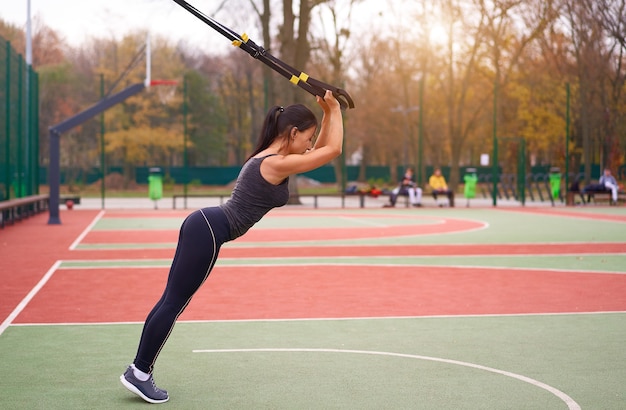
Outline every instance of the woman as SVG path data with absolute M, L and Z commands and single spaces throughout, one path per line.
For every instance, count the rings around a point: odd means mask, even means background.
M 330 91 L 326 91 L 324 98 L 315 97 L 324 112 L 316 143 L 312 144 L 319 123 L 312 111 L 300 104 L 285 107 L 273 107 L 266 116 L 256 149 L 241 169 L 230 199 L 224 205 L 200 209 L 189 215 L 181 226 L 178 244 L 170 270 L 165 291 L 146 319 L 135 359 L 120 378 L 123 385 L 149 403 L 163 403 L 169 399 L 167 391 L 157 388 L 152 377 L 154 364 L 176 321 L 190 301 L 193 295 L 207 278 L 215 263 L 221 245 L 244 234 L 272 208 L 285 205 L 289 199 L 288 176 L 312 170 L 325 164 L 341 154 L 343 139 L 343 126 L 340 105 Z

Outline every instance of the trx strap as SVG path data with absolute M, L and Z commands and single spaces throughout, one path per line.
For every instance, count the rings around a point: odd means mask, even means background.
M 233 45 L 239 47 L 254 58 L 259 60 L 284 77 L 294 84 L 313 95 L 319 96 L 323 98 L 326 90 L 330 90 L 338 101 L 342 109 L 354 108 L 354 102 L 348 93 L 344 90 L 325 83 L 309 76 L 309 75 L 294 68 L 268 53 L 264 48 L 258 45 L 248 38 L 247 34 L 242 34 L 241 36 L 212 18 L 204 14 L 193 6 L 183 0 L 173 0 L 178 4 L 202 21 L 229 39 Z

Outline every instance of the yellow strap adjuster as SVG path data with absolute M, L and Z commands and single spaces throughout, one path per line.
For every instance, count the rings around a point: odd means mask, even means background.
M 293 74 L 289 81 L 296 85 L 301 81 L 305 82 L 309 79 L 309 75 L 303 72 L 297 77 L 294 75 Z
M 241 43 L 247 43 L 249 39 L 249 36 L 245 33 L 243 33 L 241 37 L 241 40 L 233 40 L 232 43 L 233 46 L 239 47 L 243 44 Z

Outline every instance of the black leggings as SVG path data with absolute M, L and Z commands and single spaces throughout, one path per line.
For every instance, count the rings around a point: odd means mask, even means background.
M 177 319 L 187 306 L 194 294 L 208 277 L 216 261 L 221 245 L 230 239 L 229 224 L 225 215 L 221 209 L 216 207 L 201 209 L 190 214 L 183 223 L 180 229 L 178 244 L 169 274 L 166 287 L 162 296 L 149 314 L 145 322 L 134 364 L 138 369 L 147 373 L 151 373 L 155 362 L 170 334 Z

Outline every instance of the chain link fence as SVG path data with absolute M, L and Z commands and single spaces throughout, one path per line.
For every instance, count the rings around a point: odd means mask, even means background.
M 10 42 L 0 36 L 0 201 L 32 195 L 39 193 L 39 175 L 38 156 L 39 148 L 38 127 L 38 77 L 35 71 L 27 65 L 23 57 L 15 51 Z

